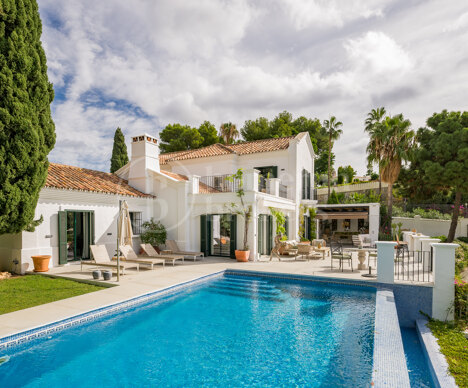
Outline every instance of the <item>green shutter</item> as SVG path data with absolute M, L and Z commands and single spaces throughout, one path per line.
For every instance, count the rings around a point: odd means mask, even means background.
M 90 214 L 90 245 L 94 245 L 95 243 L 95 222 L 94 211 L 91 211 Z
M 58 226 L 59 248 L 59 264 L 66 264 L 68 260 L 67 257 L 67 211 L 58 211 Z
M 268 229 L 267 242 L 268 242 L 267 249 L 267 254 L 271 254 L 270 253 L 273 247 L 273 217 L 270 215 L 268 215 L 267 218 L 268 225 Z
M 284 224 L 285 229 L 285 233 L 287 238 L 289 239 L 289 216 L 286 216 L 285 219 L 285 226 Z
M 308 216 L 304 216 L 304 222 L 305 234 L 305 238 L 308 240 L 310 240 L 311 236 L 310 235 L 310 217 Z
M 307 199 L 311 199 L 310 193 L 311 187 L 311 173 L 309 172 L 307 172 Z
M 230 246 L 230 257 L 234 259 L 235 259 L 235 251 L 237 248 L 237 215 L 233 214 L 235 215 L 231 215 L 231 223 L 230 228 L 231 226 Z
M 272 174 L 273 176 L 271 177 L 275 178 L 278 178 L 278 167 L 276 166 L 272 166 Z
M 306 178 L 305 174 L 306 172 L 303 168 L 302 173 L 302 199 L 305 199 L 305 197 L 306 191 L 305 193 L 306 185 Z
M 207 216 L 205 215 L 201 215 L 200 218 L 200 248 L 201 252 L 203 252 L 205 256 L 209 256 L 208 246 L 207 241 L 208 241 L 207 230 Z
M 257 223 L 258 223 L 257 227 L 258 231 L 257 235 L 258 247 L 258 251 L 261 255 L 265 254 L 263 250 L 263 219 L 262 215 L 258 215 Z

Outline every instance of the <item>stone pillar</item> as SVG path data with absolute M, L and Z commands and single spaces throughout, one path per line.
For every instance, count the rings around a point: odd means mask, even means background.
M 387 283 L 394 283 L 394 259 L 396 242 L 390 241 L 376 241 L 377 251 L 377 278 L 378 282 Z
M 279 189 L 280 179 L 278 178 L 269 178 L 271 179 L 267 179 L 267 193 L 275 196 L 279 196 Z
M 432 317 L 440 320 L 453 319 L 454 286 L 455 270 L 455 250 L 459 244 L 432 243 L 433 251 L 433 274 L 434 282 L 432 308 Z
M 422 249 L 421 258 L 423 261 L 423 270 L 426 271 L 431 271 L 431 262 L 430 258 L 431 244 L 440 242 L 440 239 L 434 238 L 425 238 L 420 240 L 421 245 Z
M 189 177 L 189 193 L 192 194 L 198 194 L 199 192 L 199 188 L 200 176 L 194 175 L 190 176 Z
M 251 191 L 258 192 L 259 171 L 255 169 L 247 169 L 243 171 L 244 190 L 247 191 Z

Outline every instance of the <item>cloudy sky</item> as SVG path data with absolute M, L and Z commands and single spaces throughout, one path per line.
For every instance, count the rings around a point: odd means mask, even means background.
M 127 137 L 145 132 L 155 135 L 169 123 L 177 122 L 198 126 L 203 120 L 210 120 L 218 127 L 221 122 L 231 121 L 241 127 L 245 120 L 264 116 L 272 118 L 282 111 L 324 119 L 333 114 L 344 123 L 344 134 L 335 146 L 337 165 L 351 164 L 361 172 L 365 171 L 365 148 L 367 140 L 363 132 L 363 122 L 368 111 L 382 105 L 392 114 L 403 112 L 417 129 L 434 112 L 444 109 L 467 110 L 468 96 L 468 2 L 464 0 L 216 0 L 76 0 L 72 1 L 38 0 L 43 24 L 43 42 L 47 55 L 50 80 L 54 83 L 56 96 L 52 107 L 57 133 L 57 143 L 49 158 L 53 161 L 108 171 L 114 131 L 119 125 Z

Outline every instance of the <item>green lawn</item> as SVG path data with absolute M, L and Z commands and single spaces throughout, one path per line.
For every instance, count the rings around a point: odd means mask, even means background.
M 429 326 L 434 335 L 437 339 L 442 353 L 445 355 L 449 365 L 449 369 L 459 387 L 468 387 L 468 339 L 466 339 L 460 329 L 452 323 L 447 323 L 433 320 L 429 322 Z
M 47 277 L 40 275 L 27 275 L 19 277 L 13 278 L 0 281 L 0 314 L 3 314 L 71 297 L 100 290 L 103 288 L 98 286 L 65 279 Z

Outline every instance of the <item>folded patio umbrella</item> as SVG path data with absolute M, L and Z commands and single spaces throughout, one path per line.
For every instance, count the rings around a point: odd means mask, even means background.
M 123 201 L 120 201 L 120 206 L 118 224 L 118 229 L 117 260 L 117 266 L 121 265 L 120 264 L 120 260 L 119 247 L 122 245 L 128 245 L 132 246 L 132 240 L 133 234 L 130 216 L 127 203 L 124 199 Z M 120 275 L 119 277 L 119 271 L 116 273 L 118 274 L 117 279 L 119 282 Z

